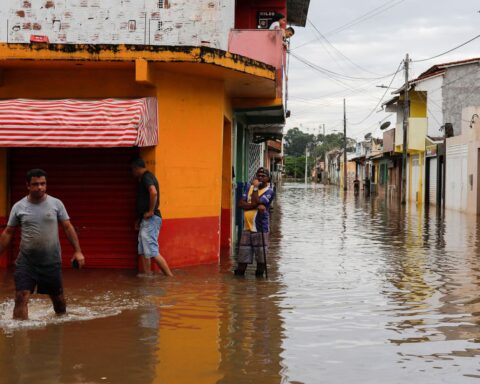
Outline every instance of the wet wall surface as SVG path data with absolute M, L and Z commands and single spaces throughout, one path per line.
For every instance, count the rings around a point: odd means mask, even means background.
M 57 319 L 46 297 L 35 295 L 30 305 L 30 321 L 20 322 L 11 320 L 13 284 L 11 271 L 0 271 L 0 383 L 386 383 L 469 383 L 480 379 L 480 348 L 479 231 L 476 218 L 453 212 L 438 215 L 435 209 L 418 209 L 414 206 L 403 207 L 374 198 L 346 196 L 338 188 L 286 183 L 280 190 L 274 207 L 268 280 L 255 278 L 251 267 L 245 279 L 232 277 L 230 260 L 222 260 L 221 264 L 176 270 L 176 278 L 140 278 L 128 271 L 65 271 L 64 276 L 69 315 Z

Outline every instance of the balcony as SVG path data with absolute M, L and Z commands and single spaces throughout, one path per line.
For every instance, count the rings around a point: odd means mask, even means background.
M 232 53 L 247 57 L 269 65 L 274 66 L 277 70 L 277 97 L 282 97 L 283 93 L 282 91 L 286 54 L 283 42 L 283 35 L 282 31 L 278 30 L 248 29 L 232 29 L 229 35 L 228 51 Z
M 395 129 L 391 129 L 389 130 L 384 132 L 383 135 L 383 152 L 386 153 L 394 152 L 395 148 L 395 135 L 396 131 Z
M 425 151 L 425 138 L 427 134 L 427 130 L 428 126 L 427 118 L 409 118 L 408 139 L 408 151 Z M 403 124 L 397 124 L 395 130 L 395 152 L 402 152 L 403 148 Z

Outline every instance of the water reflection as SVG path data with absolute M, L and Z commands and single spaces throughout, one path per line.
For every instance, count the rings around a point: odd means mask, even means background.
M 480 376 L 480 248 L 480 229 L 475 218 L 452 212 L 441 214 L 435 209 L 425 210 L 343 192 L 334 187 L 285 183 L 274 208 L 268 281 L 254 278 L 253 271 L 243 280 L 231 275 L 231 260 L 223 258 L 220 264 L 179 270 L 174 278 L 138 279 L 133 272 L 111 271 L 67 271 L 65 277 L 67 294 L 70 301 L 70 317 L 61 320 L 54 316 L 47 300 L 37 299 L 32 303 L 32 322 L 22 327 L 10 320 L 13 287 L 11 272 L 0 272 L 0 383 L 266 383 L 439 383 L 466 383 Z

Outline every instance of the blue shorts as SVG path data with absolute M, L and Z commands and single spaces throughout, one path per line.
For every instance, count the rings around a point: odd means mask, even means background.
M 138 238 L 138 254 L 143 256 L 147 258 L 151 258 L 155 257 L 159 255 L 159 250 L 158 241 L 160 230 L 162 223 L 162 218 L 156 215 L 155 215 L 148 219 L 142 219 L 140 226 Z

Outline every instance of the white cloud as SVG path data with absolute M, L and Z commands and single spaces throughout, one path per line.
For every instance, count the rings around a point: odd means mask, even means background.
M 373 72 L 380 75 L 393 73 L 408 52 L 414 60 L 430 57 L 454 47 L 478 34 L 477 26 L 480 21 L 478 1 L 464 0 L 453 2 L 440 2 L 436 0 L 407 0 L 381 14 L 338 33 L 330 35 L 326 33 L 375 8 L 385 4 L 386 0 L 344 0 L 335 2 L 311 1 L 309 18 L 336 48 L 356 64 L 369 72 L 363 71 L 348 61 L 321 39 L 309 23 L 305 29 L 296 28 L 297 33 L 292 40 L 292 52 L 317 65 L 332 71 L 354 77 L 374 78 Z M 287 123 L 286 129 L 302 125 L 302 129 L 313 131 L 325 122 L 327 130 L 342 126 L 343 112 L 343 98 L 347 99 L 348 136 L 361 137 L 368 131 L 377 130 L 380 123 L 388 114 L 376 112 L 361 125 L 352 125 L 368 116 L 385 91 L 375 85 L 388 84 L 392 78 L 364 81 L 341 79 L 342 84 L 307 67 L 291 57 L 289 79 L 289 108 L 293 114 Z M 412 79 L 434 64 L 480 56 L 480 39 L 462 48 L 432 61 L 412 64 Z M 391 86 L 398 87 L 402 85 L 404 74 L 400 72 Z M 391 96 L 389 91 L 385 99 Z

